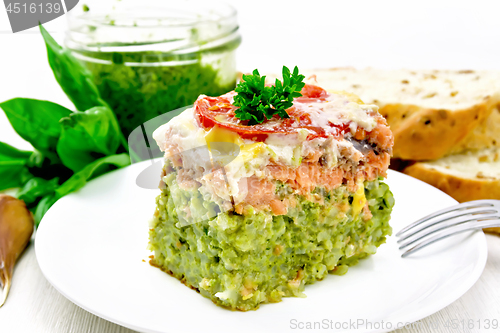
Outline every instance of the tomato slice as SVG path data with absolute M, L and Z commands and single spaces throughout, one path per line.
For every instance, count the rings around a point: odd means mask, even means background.
M 348 129 L 348 124 L 338 125 L 330 124 L 331 128 L 327 134 L 324 128 L 313 125 L 308 113 L 303 111 L 305 109 L 293 106 L 286 111 L 291 118 L 282 119 L 277 115 L 261 124 L 251 125 L 247 125 L 247 121 L 242 121 L 235 116 L 235 106 L 231 104 L 232 99 L 236 94 L 234 91 L 219 97 L 200 97 L 195 103 L 195 113 L 198 119 L 199 124 L 208 130 L 216 125 L 238 133 L 242 138 L 260 142 L 265 141 L 269 134 L 291 134 L 296 133 L 300 129 L 307 129 L 310 133 L 306 139 L 309 140 L 319 137 L 337 136 L 338 137 L 344 134 Z M 306 84 L 301 92 L 302 96 L 295 99 L 293 103 L 309 103 L 325 101 L 329 94 L 327 91 L 317 86 Z
M 301 91 L 302 96 L 295 99 L 295 101 L 303 103 L 320 101 L 324 101 L 328 97 L 329 93 L 321 87 L 309 84 L 306 84 L 302 90 Z

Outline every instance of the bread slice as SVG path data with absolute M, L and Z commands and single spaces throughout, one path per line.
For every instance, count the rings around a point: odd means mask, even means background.
M 500 111 L 497 107 L 500 103 L 500 71 L 483 71 L 389 70 L 369 69 L 357 70 L 353 68 L 335 68 L 305 71 L 304 75 L 328 90 L 344 90 L 358 95 L 364 102 L 377 104 L 380 108 L 380 113 L 385 116 L 394 134 L 395 140 L 393 157 L 411 160 L 428 160 L 437 159 L 452 153 L 457 153 L 470 149 L 481 149 L 500 145 Z
M 482 199 L 500 199 L 500 148 L 492 148 L 476 151 L 469 151 L 465 153 L 451 155 L 434 161 L 418 162 L 404 169 L 404 173 L 428 183 L 442 190 L 460 202 Z
M 491 148 L 477 151 L 471 151 L 464 153 L 452 155 L 434 161 L 426 162 L 418 162 L 404 169 L 404 173 L 421 180 L 442 190 L 460 202 L 483 199 L 500 199 L 500 148 Z M 500 228 L 490 228 L 484 231 L 492 232 L 500 234 Z

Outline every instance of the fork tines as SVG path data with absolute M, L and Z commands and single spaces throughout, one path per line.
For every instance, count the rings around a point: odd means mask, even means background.
M 399 249 L 403 249 L 421 240 L 421 242 L 405 252 L 401 257 L 405 257 L 418 250 L 439 240 L 464 231 L 489 227 L 500 226 L 500 200 L 478 200 L 460 204 L 446 208 L 424 217 L 404 228 L 395 235 L 401 237 L 398 241 L 400 245 Z M 444 231 L 432 237 L 427 237 L 440 231 Z

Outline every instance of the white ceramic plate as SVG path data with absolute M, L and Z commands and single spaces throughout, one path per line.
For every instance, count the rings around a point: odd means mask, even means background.
M 43 274 L 58 291 L 79 306 L 96 315 L 121 325 L 143 332 L 280 332 L 293 331 L 310 326 L 335 332 L 335 327 L 344 330 L 355 328 L 359 331 L 389 331 L 407 323 L 416 321 L 440 310 L 464 294 L 476 281 L 482 273 L 487 257 L 486 241 L 482 231 L 460 234 L 429 247 L 403 260 L 394 236 L 378 249 L 378 253 L 353 267 L 343 276 L 329 275 L 325 280 L 305 287 L 306 298 L 286 298 L 280 303 L 262 305 L 257 311 L 241 312 L 224 310 L 148 263 L 148 223 L 155 208 L 155 198 L 160 191 L 142 189 L 136 185 L 136 178 L 149 162 L 143 162 L 108 174 L 89 183 L 85 188 L 58 201 L 46 214 L 37 233 L 35 246 L 37 258 Z M 411 222 L 434 211 L 456 203 L 453 199 L 431 186 L 402 174 L 389 171 L 388 183 L 396 199 L 391 224 L 395 233 Z

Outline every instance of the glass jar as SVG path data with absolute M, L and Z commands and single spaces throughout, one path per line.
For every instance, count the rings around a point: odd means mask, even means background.
M 164 113 L 193 103 L 200 94 L 217 96 L 234 89 L 236 82 L 235 52 L 241 41 L 235 10 L 227 4 L 213 1 L 179 1 L 151 0 L 139 2 L 135 0 L 96 1 L 88 0 L 82 2 L 68 14 L 68 30 L 66 35 L 65 44 L 72 52 L 90 71 L 102 97 L 114 111 L 125 135 L 148 120 Z

